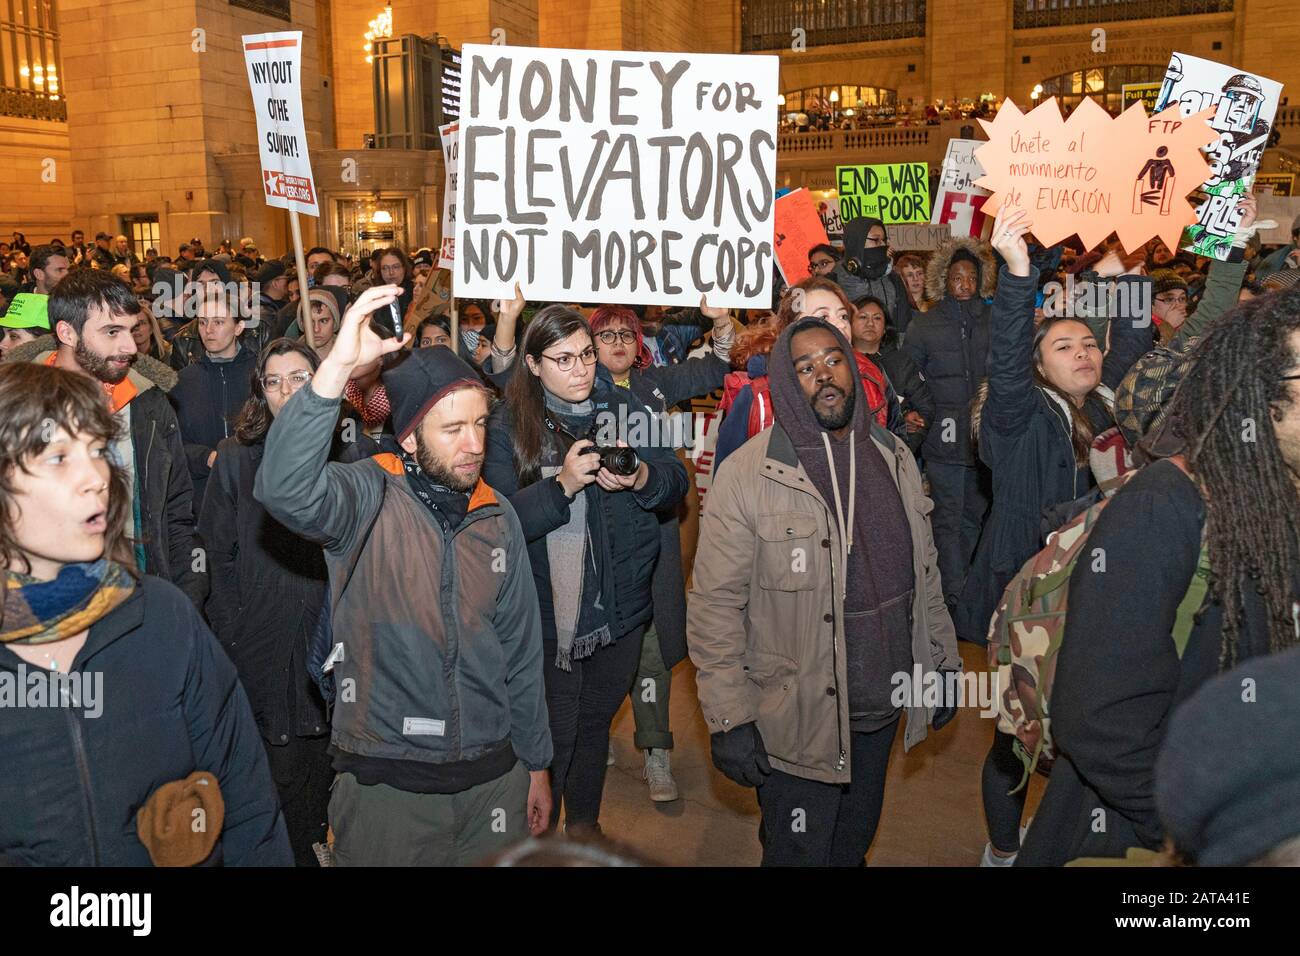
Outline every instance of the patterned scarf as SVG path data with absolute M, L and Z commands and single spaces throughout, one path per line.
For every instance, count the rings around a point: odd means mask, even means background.
M 391 410 L 389 399 L 384 385 L 380 384 L 375 388 L 371 400 L 367 402 L 362 387 L 350 379 L 345 386 L 345 398 L 359 413 L 366 428 L 380 427 L 389 417 Z
M 44 644 L 75 636 L 99 621 L 128 598 L 135 588 L 135 581 L 124 567 L 106 559 L 94 562 L 64 565 L 54 581 L 39 581 L 29 576 L 10 572 L 5 573 L 4 615 L 0 628 L 0 643 Z
M 450 531 L 458 527 L 467 514 L 469 497 L 468 493 L 457 492 L 433 480 L 422 468 L 414 456 L 404 451 L 400 455 L 409 489 L 431 512 L 439 523 Z

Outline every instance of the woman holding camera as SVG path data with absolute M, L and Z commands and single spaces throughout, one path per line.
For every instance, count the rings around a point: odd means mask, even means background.
M 555 753 L 551 769 L 554 826 L 564 803 L 567 829 L 597 830 L 605 772 L 610 724 L 630 686 L 639 661 L 642 636 L 652 617 L 651 582 L 661 543 L 656 509 L 675 504 L 687 491 L 687 472 L 669 448 L 638 448 L 635 456 L 615 450 L 614 429 L 632 425 L 643 411 L 624 390 L 596 383 L 597 352 L 588 324 L 579 313 L 554 304 L 540 311 L 528 326 L 521 345 L 525 367 L 512 377 L 489 425 L 484 478 L 499 493 L 508 497 L 518 514 L 528 546 L 542 617 L 548 711 Z M 594 434 L 605 447 L 602 453 L 591 439 Z

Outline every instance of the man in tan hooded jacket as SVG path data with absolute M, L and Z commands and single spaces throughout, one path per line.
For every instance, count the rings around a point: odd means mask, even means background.
M 906 750 L 953 717 L 952 701 L 936 709 L 899 691 L 916 683 L 913 673 L 961 670 L 952 624 L 944 602 L 929 519 L 932 503 L 924 494 L 914 458 L 905 444 L 871 420 L 848 342 L 824 321 L 804 318 L 784 331 L 768 362 L 776 424 L 748 441 L 719 471 L 704 512 L 688 610 L 688 640 L 716 767 L 740 784 L 758 786 L 765 865 L 860 865 L 878 824 L 888 757 L 902 711 L 907 711 Z

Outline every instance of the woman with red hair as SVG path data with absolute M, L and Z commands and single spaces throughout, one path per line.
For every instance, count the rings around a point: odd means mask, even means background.
M 773 420 L 772 405 L 768 395 L 767 358 L 776 339 L 785 328 L 802 316 L 823 318 L 852 342 L 851 319 L 854 309 L 840 286 L 830 279 L 814 276 L 802 280 L 784 291 L 777 314 L 762 325 L 749 327 L 741 334 L 732 353 L 732 366 L 745 369 L 726 376 L 723 398 L 718 407 L 725 417 L 719 429 L 715 458 L 715 471 L 726 457 L 754 435 L 771 426 Z M 855 351 L 855 357 L 871 411 L 880 425 L 906 439 L 905 427 L 897 399 L 884 373 L 867 357 Z
M 640 662 L 630 695 L 635 723 L 634 745 L 645 753 L 645 775 L 653 802 L 666 802 L 678 799 L 678 788 L 671 772 L 669 753 L 674 745 L 668 718 L 672 667 L 686 657 L 685 589 L 678 515 L 674 509 L 658 513 L 661 537 L 659 557 L 652 579 L 653 619 L 643 638 Z M 649 419 L 667 423 L 669 409 L 682 401 L 707 394 L 721 387 L 730 369 L 728 359 L 735 335 L 729 309 L 711 308 L 702 300 L 701 313 L 713 321 L 712 354 L 662 366 L 655 366 L 636 312 L 626 306 L 602 305 L 593 312 L 589 320 L 598 355 L 597 378 L 609 386 L 626 388 Z M 653 700 L 645 702 L 642 688 L 654 686 Z M 619 436 L 636 446 L 631 437 Z

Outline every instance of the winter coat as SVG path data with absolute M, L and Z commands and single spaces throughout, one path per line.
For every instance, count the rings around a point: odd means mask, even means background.
M 987 396 L 976 408 L 980 458 L 992 473 L 992 503 L 954 618 L 960 638 L 980 644 L 986 643 L 989 621 L 1007 583 L 1042 546 L 1046 531 L 1054 530 L 1051 511 L 1088 493 L 1091 484 L 1081 480 L 1070 435 L 1069 411 L 1062 398 L 1034 383 L 1033 324 L 1037 271 L 1021 279 L 1002 268 L 993 305 Z M 1130 367 L 1148 348 L 1150 327 L 1127 320 L 1113 320 L 1110 327 L 1110 347 L 1103 360 L 1101 383 L 1105 401 Z M 1090 396 L 1084 407 L 1096 435 L 1114 424 L 1113 413 L 1103 400 Z M 1121 277 L 1129 284 L 1151 283 L 1146 277 Z
M 249 697 L 259 730 L 269 745 L 285 745 L 294 737 L 322 736 L 330 731 L 324 702 L 306 667 L 307 644 L 327 596 L 327 571 L 322 547 L 297 536 L 274 519 L 254 497 L 255 476 L 263 458 L 264 442 L 244 445 L 232 437 L 221 442 L 200 515 L 199 529 L 207 551 L 211 589 L 206 611 L 216 636 L 235 665 Z
M 149 854 L 137 835 L 137 812 L 160 786 L 204 770 L 216 777 L 225 809 L 222 834 L 207 862 L 229 865 L 293 866 L 293 858 L 276 792 L 245 691 L 234 668 L 190 602 L 171 584 L 145 575 L 130 597 L 91 626 L 69 672 L 103 676 L 96 703 L 83 696 L 80 707 L 5 707 L 0 726 L 0 752 L 5 772 L 0 773 L 0 859 L 30 866 L 151 866 Z M 0 680 L 40 671 L 0 644 Z
M 925 459 L 937 463 L 975 465 L 976 457 L 970 434 L 970 405 L 986 372 L 989 344 L 990 307 L 982 300 L 992 296 L 995 282 L 995 268 L 988 248 L 970 237 L 957 237 L 943 244 L 927 265 L 926 292 L 936 303 L 929 311 L 915 316 L 903 344 L 927 382 L 935 402 L 934 418 L 922 448 Z M 962 304 L 946 294 L 946 275 L 954 253 L 963 248 L 977 255 L 979 262 L 976 297 Z
M 1175 464 L 1162 460 L 1143 469 L 1117 492 L 1090 531 L 1087 546 L 1106 555 L 1104 570 L 1091 561 L 1079 560 L 1069 582 L 1069 610 L 1056 666 L 1051 704 L 1054 736 L 1059 754 L 1016 864 L 1032 866 L 1059 866 L 1078 857 L 1123 857 L 1128 847 L 1160 848 L 1164 838 L 1155 803 L 1155 767 L 1170 716 L 1178 705 L 1218 672 L 1222 637 L 1222 606 L 1207 600 L 1180 660 L 1171 636 L 1177 612 L 1197 567 L 1206 505 L 1194 484 Z M 1239 661 L 1268 651 L 1267 614 L 1253 587 L 1243 587 L 1246 617 L 1238 642 Z
M 127 375 L 136 392 L 123 413 L 129 414 L 137 501 L 144 558 L 144 571 L 175 583 L 201 609 L 207 592 L 207 577 L 194 558 L 200 551 L 195 526 L 194 494 L 177 418 L 166 394 L 176 385 L 176 373 L 161 363 L 141 355 Z M 52 365 L 58 343 L 51 334 L 7 351 L 4 361 L 29 361 Z
M 600 576 L 605 588 L 601 596 L 614 640 L 652 621 L 652 581 L 660 549 L 661 533 L 656 511 L 676 505 L 687 493 L 686 469 L 669 448 L 638 448 L 638 454 L 648 466 L 649 478 L 642 491 L 605 492 L 593 482 L 585 488 L 588 522 Z M 501 495 L 507 497 L 520 519 L 540 605 L 544 635 L 550 643 L 556 640 L 551 575 L 546 536 L 569 521 L 570 500 L 556 478 L 542 478 L 521 488 L 513 458 L 513 421 L 508 405 L 501 404 L 489 420 L 484 477 Z M 598 415 L 636 413 L 640 404 L 623 390 L 597 381 L 591 396 Z M 559 465 L 564 458 L 555 447 L 543 463 Z
M 545 769 L 553 758 L 542 673 L 541 623 L 522 534 L 513 508 L 481 479 L 468 501 L 468 512 L 456 528 L 446 529 L 410 489 L 400 459 L 386 454 L 347 464 L 328 462 L 341 400 L 322 398 L 305 386 L 284 405 L 267 435 L 263 460 L 254 480 L 254 495 L 274 518 L 295 534 L 323 545 L 330 582 L 329 602 L 334 639 L 343 644 L 343 656 L 333 670 L 340 701 L 333 714 L 332 748 L 357 757 L 412 761 L 434 766 L 492 759 L 508 746 L 529 771 Z
M 849 713 L 842 575 L 831 556 L 841 554 L 837 522 L 800 462 L 786 431 L 778 424 L 749 440 L 716 475 L 703 516 L 688 605 L 688 642 L 697 673 L 698 695 L 710 733 L 725 732 L 755 720 L 772 766 L 788 774 L 828 783 L 845 784 L 850 781 Z M 943 595 L 929 518 L 934 503 L 925 495 L 915 458 L 902 441 L 869 419 L 872 446 L 858 453 L 883 455 L 900 494 L 911 533 L 913 561 L 912 658 L 923 674 L 962 668 Z M 926 737 L 934 707 L 908 706 L 904 748 L 909 750 Z M 798 549 L 807 566 L 792 571 L 792 548 Z
M 660 532 L 660 549 L 652 581 L 653 620 L 664 665 L 670 669 L 686 657 L 686 596 L 681 551 L 680 526 L 677 504 L 656 511 Z M 655 415 L 666 416 L 671 408 L 680 402 L 709 393 L 721 387 L 730 366 L 711 353 L 706 356 L 665 366 L 630 370 L 628 390 L 642 408 Z M 609 372 L 602 366 L 598 366 L 598 375 L 609 380 Z M 688 441 L 695 436 L 685 436 Z
M 242 346 L 229 362 L 216 362 L 205 352 L 194 362 L 180 371 L 177 383 L 169 395 L 179 423 L 189 472 L 194 486 L 194 500 L 196 516 L 201 509 L 210 470 L 208 458 L 221 442 L 233 435 L 235 420 L 251 394 L 253 376 L 257 367 L 257 356 Z
M 933 423 L 935 411 L 935 403 L 928 384 L 908 352 L 896 345 L 881 347 L 879 353 L 866 356 L 885 372 L 889 383 L 897 395 L 902 415 L 914 411 L 920 414 L 926 423 L 925 427 L 916 432 L 904 432 L 900 435 L 914 452 L 919 451 Z

